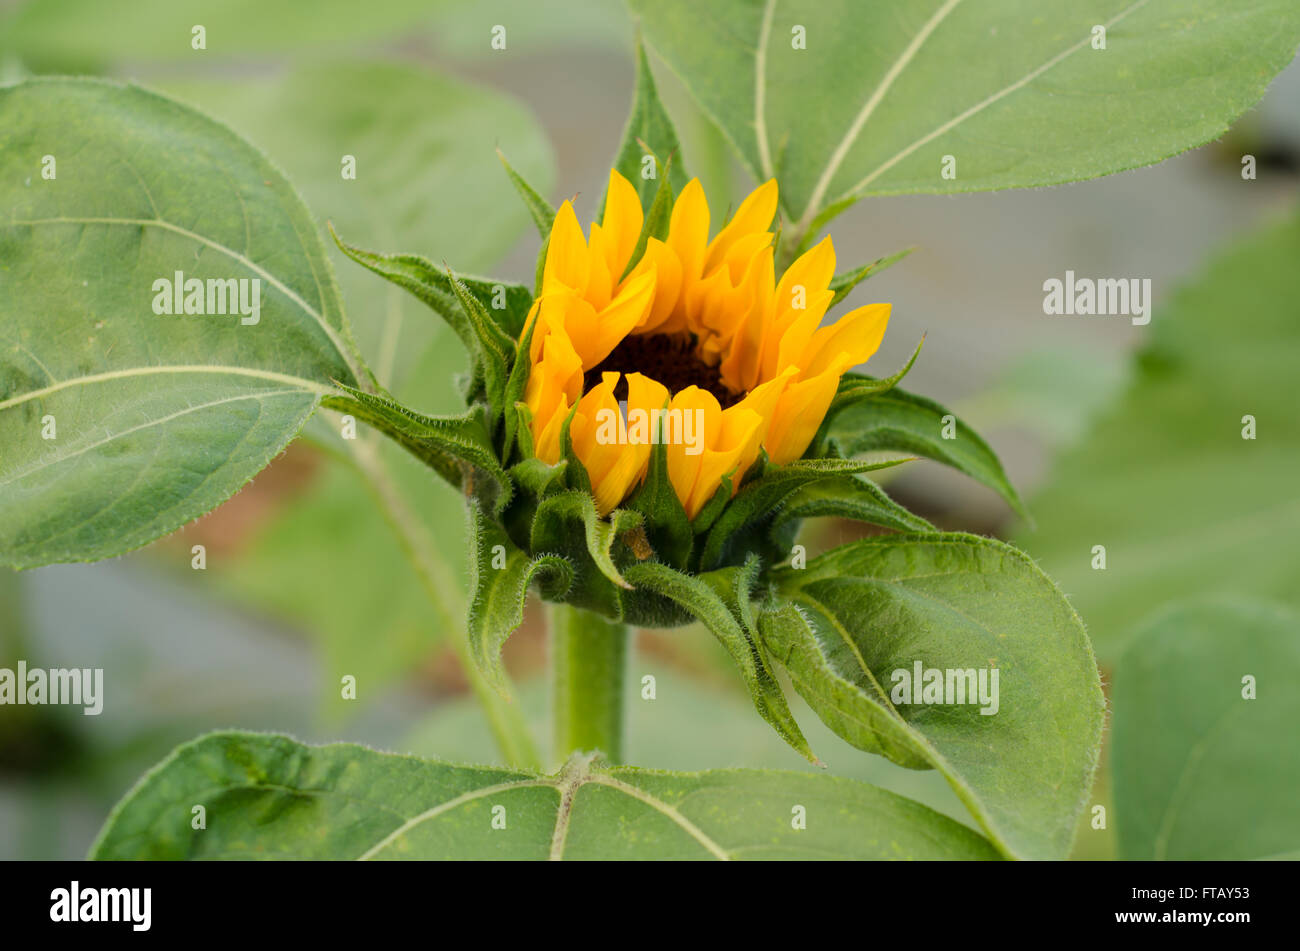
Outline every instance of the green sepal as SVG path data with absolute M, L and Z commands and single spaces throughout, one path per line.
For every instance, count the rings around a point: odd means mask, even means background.
M 523 200 L 542 238 L 547 240 L 553 224 L 556 210 L 512 168 L 502 151 L 498 147 L 497 154 L 509 178 Z
M 508 462 L 515 458 L 527 459 L 533 456 L 533 447 L 523 402 L 527 382 L 531 369 L 531 341 L 537 325 L 537 320 L 527 327 L 519 341 L 506 383 L 503 398 L 504 424 L 504 434 L 500 457 Z M 520 440 L 518 457 L 515 453 L 516 439 Z M 527 439 L 521 439 L 526 433 Z
M 448 269 L 447 274 L 452 290 L 464 313 L 475 336 L 482 363 L 489 407 L 494 425 L 504 414 L 506 406 L 506 393 L 507 381 L 516 355 L 514 338 L 504 332 L 491 316 L 488 310 L 463 282 Z
M 999 493 L 1017 513 L 1028 519 L 1028 513 L 994 452 L 970 427 L 941 405 L 929 399 L 911 394 L 895 386 L 853 401 L 827 417 L 822 429 L 822 451 L 847 456 L 870 451 L 884 451 L 912 453 L 949 465 Z M 944 417 L 950 417 L 954 439 L 943 439 Z M 873 378 L 855 375 L 850 385 Z
M 543 240 L 540 246 L 536 260 L 535 267 L 535 276 L 534 293 L 535 297 L 540 297 L 542 293 L 543 281 L 545 270 L 545 264 L 549 246 L 549 233 Z
M 885 757 L 903 768 L 922 770 L 933 768 L 933 764 L 917 751 L 915 741 L 908 737 L 884 688 L 868 668 L 860 669 L 856 680 L 837 671 L 825 656 L 847 648 L 848 637 L 842 633 L 833 616 L 772 595 L 758 609 L 757 622 L 761 640 L 791 678 L 796 690 L 832 730 L 856 748 Z
M 821 765 L 809 746 L 790 711 L 783 692 L 771 669 L 752 622 L 749 603 L 760 565 L 758 559 L 752 558 L 742 567 L 734 566 L 701 575 L 689 575 L 655 562 L 646 562 L 626 568 L 625 577 L 639 588 L 644 587 L 677 603 L 704 624 L 726 649 L 739 669 L 758 712 L 786 742 L 811 762 Z
M 799 460 L 782 466 L 770 466 L 761 476 L 746 484 L 724 509 L 709 531 L 700 555 L 699 568 L 704 571 L 715 569 L 726 563 L 734 553 L 742 553 L 753 549 L 763 536 L 763 530 L 772 520 L 788 496 L 796 490 L 829 477 L 853 475 L 898 464 L 901 460 L 879 463 L 832 458 Z
M 501 526 L 486 516 L 476 500 L 471 499 L 468 504 L 470 551 L 469 567 L 470 589 L 468 632 L 471 657 L 488 681 L 503 695 L 507 694 L 506 679 L 501 660 L 502 647 L 510 635 L 521 625 L 529 587 L 535 578 L 541 583 L 543 596 L 553 599 L 563 598 L 573 580 L 573 566 L 560 555 L 546 554 L 530 557 L 511 541 Z
M 614 563 L 612 551 L 618 536 L 639 528 L 644 520 L 641 513 L 623 509 L 615 509 L 606 520 L 599 517 L 591 494 L 570 490 L 549 495 L 538 503 L 531 528 L 531 547 L 533 551 L 564 551 L 573 537 L 572 522 L 580 523 L 587 554 L 603 577 L 620 588 L 631 589 Z
M 910 358 L 900 370 L 886 378 L 875 378 L 854 372 L 849 372 L 842 375 L 834 397 L 817 435 L 810 445 L 810 449 L 823 446 L 823 437 L 835 415 L 855 403 L 889 391 L 905 378 L 918 358 L 926 338 L 924 333 Z M 812 455 L 820 454 L 813 450 Z
M 927 532 L 936 530 L 932 524 L 892 500 L 878 484 L 856 475 L 839 475 L 826 478 L 800 487 L 786 497 L 770 524 L 774 533 L 789 524 L 813 517 L 834 517 L 850 519 L 905 532 Z
M 707 533 L 722 514 L 732 497 L 733 491 L 733 482 L 730 475 L 725 475 L 721 478 L 719 487 L 714 494 L 700 509 L 691 521 L 692 531 L 697 536 Z
M 674 197 L 669 178 L 674 158 L 670 155 L 660 167 L 659 185 L 655 192 L 649 211 L 644 214 L 642 228 L 637 242 L 620 279 L 626 279 L 643 257 L 651 237 L 661 240 L 667 237 Z
M 477 336 L 467 320 L 462 308 L 458 307 L 451 279 L 447 272 L 422 256 L 411 254 L 381 254 L 354 247 L 343 242 L 331 225 L 330 232 L 341 251 L 362 266 L 408 291 L 432 309 L 451 326 L 471 353 L 477 353 Z M 503 333 L 514 339 L 521 331 L 533 297 L 526 286 L 508 281 L 461 274 L 456 277 L 478 301 Z M 498 289 L 504 290 L 504 307 L 497 307 Z
M 553 465 L 534 457 L 528 457 L 511 467 L 508 472 L 513 482 L 526 494 L 540 500 L 564 490 L 564 474 L 568 464 L 564 459 Z
M 370 424 L 394 440 L 468 496 L 481 500 L 499 514 L 510 500 L 513 490 L 510 478 L 502 468 L 493 450 L 484 408 L 478 403 L 460 416 L 433 417 L 420 414 L 383 395 L 372 394 L 337 383 L 344 393 L 324 397 L 320 404 L 324 407 L 352 415 Z
M 828 307 L 828 310 L 840 302 L 862 281 L 891 266 L 911 254 L 916 247 L 910 247 L 850 271 L 835 275 L 828 286 L 835 293 Z
M 680 152 L 680 144 L 672 122 L 661 102 L 639 33 L 635 41 L 636 81 L 633 104 L 613 167 L 637 189 L 644 209 L 661 189 L 663 180 L 671 181 L 672 189 L 678 194 L 690 179 L 680 161 L 673 170 L 667 162 L 660 162 L 659 157 L 667 158 Z M 662 183 L 656 185 L 641 176 L 641 165 L 644 154 L 654 156 Z M 604 198 L 601 205 L 603 216 Z
M 591 495 L 575 489 L 566 489 L 549 495 L 535 504 L 528 527 L 528 548 L 535 553 L 544 552 L 561 557 L 573 568 L 572 584 L 562 600 L 566 603 L 589 610 L 616 621 L 624 619 L 624 607 L 621 595 L 627 585 L 614 562 L 611 550 L 616 542 L 615 534 L 607 528 L 602 530 Z
M 645 515 L 644 529 L 649 544 L 660 561 L 678 569 L 687 568 L 695 537 L 690 522 L 669 477 L 667 461 L 667 444 L 657 439 L 652 447 L 645 480 L 624 506 Z

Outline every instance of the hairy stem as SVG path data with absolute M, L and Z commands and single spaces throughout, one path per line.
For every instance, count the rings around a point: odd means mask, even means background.
M 623 694 L 628 651 L 629 631 L 625 625 L 607 620 L 589 611 L 565 605 L 553 605 L 551 613 L 551 657 L 553 682 L 554 754 L 558 760 L 566 760 L 573 752 L 600 750 L 610 762 L 621 762 L 623 749 Z

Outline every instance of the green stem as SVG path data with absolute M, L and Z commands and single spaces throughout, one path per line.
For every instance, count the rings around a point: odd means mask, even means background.
M 561 762 L 577 751 L 601 751 L 610 762 L 621 763 L 623 750 L 623 705 L 629 634 L 628 627 L 585 610 L 565 605 L 553 605 L 551 613 L 551 661 L 552 665 L 555 754 Z

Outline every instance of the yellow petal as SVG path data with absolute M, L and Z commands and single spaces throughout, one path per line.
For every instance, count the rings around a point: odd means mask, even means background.
M 598 314 L 591 337 L 584 341 L 574 338 L 577 349 L 582 354 L 585 368 L 593 368 L 599 363 L 649 314 L 653 301 L 657 271 L 652 267 L 634 280 L 628 280 L 610 304 Z
M 708 239 L 710 216 L 706 198 L 698 179 L 692 179 L 685 187 L 674 203 L 670 218 L 669 232 L 666 243 L 672 248 L 681 264 L 684 282 L 691 283 L 699 279 L 702 274 Z
M 598 224 L 592 224 L 591 229 L 591 237 L 589 245 L 589 259 L 590 265 L 588 281 L 583 296 L 597 311 L 604 309 L 610 303 L 617 280 L 621 275 L 621 269 L 615 274 L 609 258 L 613 256 L 609 249 L 611 239 Z
M 689 502 L 709 445 L 710 436 L 720 432 L 722 424 L 722 409 L 711 393 L 691 385 L 673 396 L 670 405 L 670 413 L 680 414 L 677 418 L 682 421 L 677 428 L 684 432 L 687 414 L 691 414 L 692 431 L 697 435 L 697 442 L 693 445 L 684 440 L 669 442 L 666 449 L 669 478 L 679 499 L 685 508 Z M 691 518 L 696 513 L 687 510 Z
M 581 362 L 565 334 L 560 332 L 545 334 L 540 359 L 532 364 L 525 388 L 524 400 L 532 416 L 530 426 L 537 456 L 552 464 L 559 459 L 557 419 L 561 422 L 580 393 L 582 385 Z M 544 443 L 547 447 L 546 454 L 541 450 Z
M 729 352 L 719 365 L 724 383 L 734 392 L 744 392 L 750 390 L 759 382 L 764 344 L 771 331 L 773 312 L 770 290 L 774 277 L 773 250 L 769 244 L 758 255 L 746 280 L 751 295 L 748 308 L 738 318 L 727 341 Z
M 771 179 L 756 189 L 743 201 L 730 221 L 718 234 L 709 245 L 706 254 L 703 274 L 707 274 L 721 264 L 733 243 L 745 236 L 760 232 L 768 232 L 777 208 L 778 192 L 776 180 Z
M 793 262 L 782 277 L 776 292 L 778 310 L 786 310 L 791 307 L 793 290 L 796 286 L 803 286 L 808 293 L 825 290 L 829 285 L 834 275 L 836 260 L 832 239 L 828 236 L 815 246 L 807 251 Z
M 817 376 L 788 385 L 780 398 L 764 443 L 770 459 L 776 464 L 784 464 L 801 457 L 817 431 L 837 390 L 840 377 L 845 367 L 832 366 Z
M 667 325 L 677 303 L 682 281 L 682 268 L 676 254 L 669 246 L 655 238 L 649 238 L 642 258 L 630 274 L 623 286 L 651 270 L 656 272 L 654 295 L 651 307 L 634 332 L 641 334 L 656 331 L 663 333 L 673 332 Z
M 587 243 L 570 202 L 566 200 L 557 211 L 549 239 L 543 273 L 542 289 L 544 293 L 557 285 L 572 289 L 581 294 L 585 292 L 589 273 L 589 259 Z
M 619 372 L 602 373 L 602 382 L 586 394 L 579 403 L 570 431 L 574 451 L 587 471 L 598 511 L 603 517 L 620 503 L 644 474 L 649 457 L 650 442 L 635 444 L 630 442 L 625 421 L 613 393 L 620 376 Z
M 629 420 L 629 442 L 632 437 L 632 415 L 635 410 L 646 413 L 648 419 L 654 420 L 653 411 L 663 410 L 669 402 L 670 395 L 666 387 L 657 381 L 640 373 L 635 372 L 626 374 L 628 389 L 627 405 Z M 643 444 L 652 445 L 657 436 L 652 426 L 647 429 L 646 439 Z
M 567 418 L 572 405 L 565 399 L 544 423 L 534 418 L 529 428 L 533 434 L 535 456 L 550 465 L 558 463 L 561 457 L 561 435 L 564 422 Z
M 731 476 L 733 495 L 744 472 L 755 460 L 759 451 L 762 421 L 756 413 L 740 407 L 732 407 L 722 413 L 721 425 L 712 449 L 706 450 L 690 495 L 683 503 L 689 517 L 693 518 L 716 493 L 724 476 Z
M 601 226 L 606 238 L 605 257 L 608 267 L 616 280 L 622 276 L 638 241 L 643 224 L 643 213 L 638 192 L 618 171 L 611 169 L 604 213 Z
M 796 367 L 788 367 L 772 380 L 760 384 L 749 392 L 746 396 L 731 408 L 743 407 L 757 414 L 762 420 L 759 442 L 765 441 L 781 397 L 787 387 L 799 375 Z
M 856 309 L 841 317 L 834 323 L 816 331 L 798 362 L 805 380 L 820 374 L 829 366 L 847 356 L 846 368 L 866 362 L 878 349 L 885 333 L 892 305 L 885 303 L 868 305 Z
M 602 381 L 590 389 L 579 401 L 570 428 L 570 438 L 574 452 L 582 463 L 594 488 L 614 461 L 614 453 L 607 451 L 611 446 L 616 448 L 625 437 L 623 419 L 613 392 L 620 376 L 617 372 L 602 373 Z

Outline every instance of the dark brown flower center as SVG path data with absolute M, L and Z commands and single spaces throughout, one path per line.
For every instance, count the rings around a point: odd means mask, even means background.
M 712 393 L 724 409 L 738 402 L 744 394 L 731 391 L 723 381 L 718 367 L 705 364 L 697 354 L 694 337 L 686 334 L 676 335 L 648 334 L 627 336 L 600 364 L 584 373 L 583 393 L 600 383 L 602 373 L 616 371 L 623 374 L 615 388 L 615 399 L 622 401 L 628 398 L 627 373 L 638 372 L 664 385 L 673 395 L 693 385 Z

